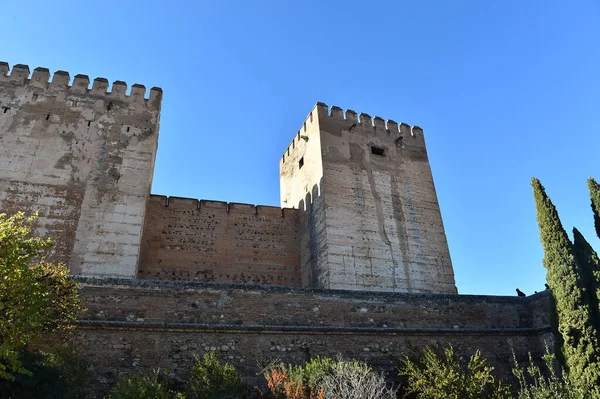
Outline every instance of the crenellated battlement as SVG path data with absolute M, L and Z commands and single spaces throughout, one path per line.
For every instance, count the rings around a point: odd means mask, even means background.
M 318 102 L 308 115 L 280 161 L 280 199 L 282 206 L 297 205 L 302 209 L 302 242 L 307 242 L 301 255 L 303 285 L 308 286 L 357 290 L 388 290 L 398 292 L 435 292 L 456 293 L 453 272 L 432 178 L 423 132 L 420 127 L 380 117 Z
M 349 109 L 345 111 L 340 107 L 335 105 L 330 107 L 326 104 L 321 102 L 318 102 L 315 107 L 321 121 L 321 118 L 327 118 L 331 121 L 341 121 L 349 123 L 351 128 L 353 123 L 354 124 L 358 125 L 352 128 L 353 131 L 358 127 L 371 130 L 376 129 L 382 131 L 386 131 L 391 134 L 398 133 L 403 134 L 407 134 L 414 136 L 422 133 L 422 129 L 417 126 L 414 126 L 410 129 L 408 131 L 400 129 L 401 125 L 410 126 L 405 123 L 398 124 L 395 120 L 387 119 L 377 116 L 371 117 L 371 115 L 364 113 L 359 114 L 353 110 Z
M 203 211 L 220 211 L 232 214 L 240 214 L 262 216 L 296 217 L 298 210 L 290 208 L 282 208 L 273 206 L 257 205 L 242 203 L 209 200 L 171 196 L 167 196 L 151 194 L 149 201 L 155 204 L 160 204 L 167 208 L 182 210 Z
M 145 209 L 150 189 L 158 141 L 162 89 L 153 87 L 148 93 L 144 85 L 134 84 L 129 91 L 126 82 L 116 81 L 111 86 L 105 77 L 92 80 L 84 74 L 71 75 L 61 70 L 51 73 L 48 68 L 39 67 L 32 70 L 26 65 L 18 64 L 10 68 L 8 63 L 0 62 L 0 145 L 2 152 L 0 163 L 0 211 L 8 212 L 40 210 L 40 231 L 46 232 L 57 241 L 53 260 L 67 263 L 72 274 L 103 275 L 135 277 Z
M 100 77 L 94 79 L 90 88 L 90 79 L 87 75 L 79 74 L 75 75 L 72 81 L 68 72 L 60 70 L 51 75 L 50 71 L 46 68 L 40 67 L 35 68 L 31 74 L 29 65 L 19 64 L 14 65 L 11 70 L 7 62 L 0 62 L 0 82 L 6 82 L 16 84 L 27 85 L 52 91 L 66 91 L 71 93 L 84 94 L 90 94 L 96 96 L 104 96 L 110 99 L 116 99 L 135 104 L 146 104 L 149 108 L 156 109 L 160 109 L 163 95 L 162 89 L 158 87 L 152 87 L 148 94 L 145 86 L 137 83 L 132 85 L 129 94 L 127 83 L 120 81 L 113 82 L 111 90 L 107 79 Z
M 0 212 L 40 209 L 41 230 L 57 239 L 56 260 L 67 263 L 72 274 L 150 279 L 182 280 L 314 287 L 351 290 L 456 293 L 453 274 L 421 127 L 318 102 L 309 112 L 282 157 L 280 165 L 280 207 L 150 194 L 158 141 L 162 89 L 104 79 L 59 71 L 0 62 L 0 142 L 3 153 L 0 165 Z
M 349 109 L 344 110 L 340 107 L 335 105 L 330 107 L 326 104 L 321 102 L 317 102 L 311 113 L 309 113 L 305 121 L 286 149 L 281 159 L 282 164 L 286 158 L 296 148 L 297 144 L 307 132 L 307 127 L 318 119 L 319 123 L 324 126 L 328 126 L 337 125 L 340 129 L 348 131 L 352 133 L 360 132 L 364 134 L 378 134 L 384 132 L 389 136 L 395 139 L 412 137 L 412 146 L 420 146 L 424 144 L 423 131 L 418 125 L 411 126 L 403 122 L 399 123 L 391 119 L 387 119 L 377 116 L 372 117 L 366 113 L 357 113 L 356 111 Z

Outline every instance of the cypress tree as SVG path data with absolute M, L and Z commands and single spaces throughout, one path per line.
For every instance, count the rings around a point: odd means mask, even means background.
M 580 268 L 586 289 L 589 294 L 591 308 L 594 325 L 597 331 L 600 331 L 600 259 L 598 255 L 577 228 L 573 228 L 573 247 L 576 260 Z
M 591 205 L 594 216 L 594 223 L 596 232 L 598 237 L 600 238 L 600 185 L 592 178 L 588 178 L 588 185 L 590 193 L 591 199 Z
M 574 254 L 572 245 L 561 223 L 556 209 L 547 195 L 544 188 L 537 179 L 533 178 L 532 183 L 537 212 L 537 219 L 540 231 L 540 236 L 544 251 L 543 264 L 547 271 L 547 281 L 556 302 L 557 312 L 558 330 L 563 339 L 562 351 L 570 379 L 576 388 L 587 397 L 600 398 L 600 349 L 597 331 L 594 327 L 592 320 L 592 313 L 588 293 L 584 286 Z

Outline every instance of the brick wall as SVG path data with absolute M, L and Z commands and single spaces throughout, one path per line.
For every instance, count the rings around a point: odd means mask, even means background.
M 100 391 L 106 391 L 120 374 L 136 370 L 148 372 L 157 367 L 170 370 L 182 379 L 193 362 L 193 355 L 215 350 L 222 360 L 232 363 L 252 383 L 260 383 L 257 373 L 271 360 L 278 358 L 288 362 L 301 362 L 317 355 L 334 357 L 339 354 L 368 361 L 379 369 L 395 374 L 399 358 L 408 352 L 410 346 L 420 347 L 432 343 L 452 344 L 460 354 L 468 355 L 478 349 L 495 365 L 500 374 L 509 375 L 512 348 L 523 359 L 529 351 L 536 355 L 543 352 L 543 339 L 552 339 L 549 326 L 549 294 L 545 292 L 527 298 L 436 294 L 401 294 L 316 290 L 261 286 L 82 278 L 81 293 L 88 308 L 73 339 L 79 351 L 95 365 L 95 387 Z
M 274 207 L 212 201 L 152 195 L 147 204 L 138 279 L 180 280 L 266 284 L 292 286 L 301 286 L 299 251 L 299 231 L 297 210 Z

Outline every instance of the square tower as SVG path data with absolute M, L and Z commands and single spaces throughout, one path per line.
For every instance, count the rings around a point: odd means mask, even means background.
M 298 207 L 302 212 L 302 236 L 301 259 L 303 286 L 333 289 L 422 293 L 457 293 L 452 265 L 423 135 L 423 129 L 364 114 L 358 115 L 352 111 L 317 103 L 280 161 L 280 191 L 282 207 Z
M 28 65 L 16 65 L 10 70 L 7 63 L 0 62 L 0 212 L 12 214 L 22 210 L 28 214 L 39 211 L 36 234 L 52 236 L 56 243 L 50 260 L 68 263 L 71 274 L 98 276 L 135 277 L 146 205 L 150 192 L 157 146 L 162 90 L 152 87 L 147 100 L 145 87 L 135 83 L 128 92 L 126 82 L 115 81 L 110 92 L 108 80 L 96 77 L 90 89 L 90 78 L 85 75 L 77 75 L 72 79 L 66 71 L 58 71 L 52 75 L 47 68 L 35 68 L 31 74 Z

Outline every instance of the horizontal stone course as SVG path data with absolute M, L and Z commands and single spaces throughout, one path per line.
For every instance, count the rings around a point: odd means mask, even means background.
M 251 385 L 264 383 L 257 375 L 268 362 L 277 359 L 292 363 L 299 363 L 317 355 L 321 356 L 355 358 L 369 362 L 377 369 L 395 375 L 399 359 L 413 348 L 435 343 L 452 344 L 459 354 L 467 356 L 478 350 L 496 366 L 501 375 L 510 375 L 510 361 L 513 349 L 519 358 L 526 358 L 528 352 L 540 356 L 544 350 L 544 339 L 552 341 L 549 323 L 549 291 L 524 298 L 474 295 L 424 294 L 308 289 L 258 285 L 228 284 L 78 277 L 81 294 L 88 311 L 83 314 L 71 342 L 95 365 L 93 387 L 100 397 L 114 384 L 121 373 L 135 371 L 148 372 L 159 367 L 183 378 L 193 363 L 193 355 L 213 351 L 224 361 L 234 364 Z

